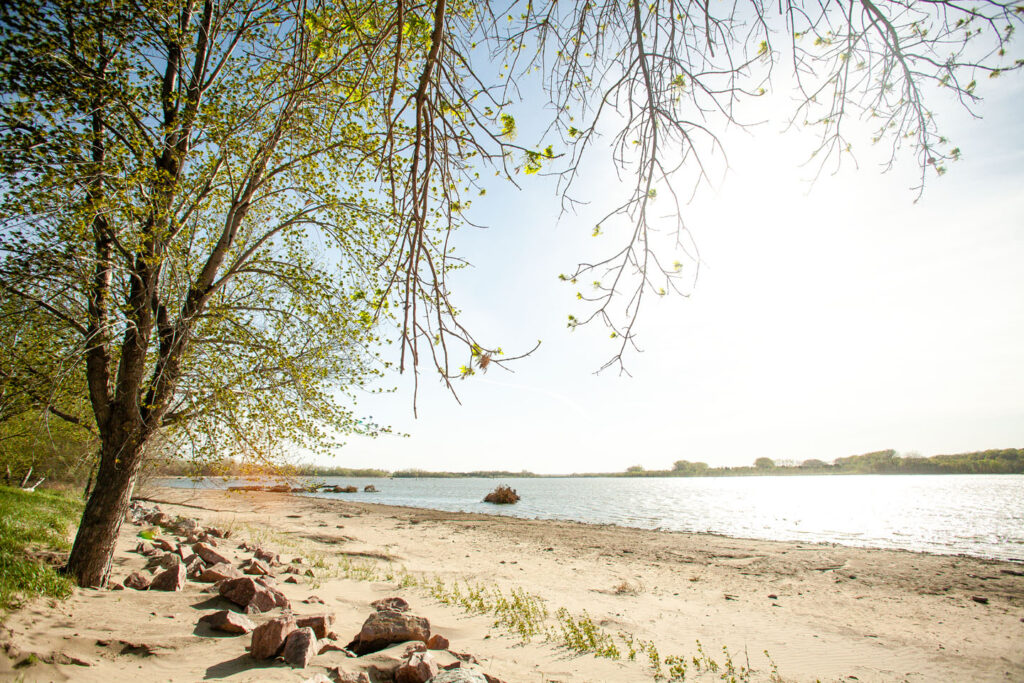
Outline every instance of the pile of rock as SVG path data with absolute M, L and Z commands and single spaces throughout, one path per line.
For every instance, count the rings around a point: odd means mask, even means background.
M 388 597 L 370 603 L 374 610 L 364 622 L 358 634 L 344 647 L 333 629 L 336 617 L 333 613 L 294 615 L 288 598 L 276 587 L 275 569 L 289 575 L 286 581 L 296 582 L 305 562 L 299 557 L 285 565 L 278 554 L 250 543 L 241 543 L 237 548 L 250 556 L 241 558 L 221 545 L 228 534 L 214 528 L 204 528 L 197 520 L 167 515 L 156 507 L 148 508 L 134 501 L 126 514 L 132 524 L 155 526 L 172 535 L 141 540 L 134 550 L 148 559 L 144 570 L 133 572 L 113 589 L 181 591 L 188 580 L 212 584 L 210 589 L 235 607 L 204 614 L 198 621 L 213 630 L 236 635 L 251 634 L 249 653 L 254 660 L 282 659 L 293 668 L 305 669 L 316 656 L 337 650 L 349 657 L 376 656 L 380 659 L 363 664 L 374 679 L 403 683 L 503 683 L 497 679 L 466 665 L 478 663 L 472 656 L 449 651 L 449 640 L 438 634 L 432 634 L 428 619 L 411 614 L 409 603 L 401 597 Z M 305 682 L 371 683 L 366 672 L 353 673 L 334 668 L 331 679 L 321 673 Z M 280 608 L 281 613 L 259 624 L 251 618 Z M 400 657 L 380 651 L 409 643 Z M 303 601 L 309 605 L 324 603 L 312 595 Z M 439 651 L 448 651 L 439 661 L 435 654 Z

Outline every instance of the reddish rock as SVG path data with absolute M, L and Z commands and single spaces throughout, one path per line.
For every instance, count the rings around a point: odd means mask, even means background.
M 438 664 L 428 652 L 415 652 L 395 671 L 395 683 L 426 683 L 439 673 Z
M 304 603 L 309 604 L 324 604 L 323 600 L 317 596 L 311 594 L 307 599 L 303 600 Z
M 333 651 L 346 651 L 343 647 L 332 641 L 324 639 L 318 641 L 318 650 L 317 654 L 322 654 Z
M 134 552 L 147 556 L 152 555 L 155 551 L 152 545 L 144 541 L 138 543 L 134 550 Z
M 277 604 L 277 598 L 271 590 L 248 577 L 236 578 L 220 582 L 218 591 L 221 596 L 242 607 L 253 606 L 261 612 L 271 611 Z
M 269 566 L 264 562 L 258 559 L 251 559 L 245 570 L 245 574 L 264 576 L 269 576 L 272 574 Z
M 203 568 L 199 576 L 199 581 L 213 583 L 224 580 L 243 578 L 242 572 L 231 564 L 225 563 L 219 563 L 207 568 Z
M 255 628 L 252 632 L 250 655 L 256 660 L 268 659 L 275 656 L 283 649 L 286 639 L 296 628 L 295 619 L 290 615 L 283 616 L 273 619 Z
M 186 571 L 184 565 L 179 562 L 175 566 L 160 573 L 155 576 L 150 586 L 150 590 L 173 591 L 179 591 L 183 589 L 186 579 Z
M 331 671 L 334 676 L 337 683 L 371 683 L 369 676 L 364 672 L 347 672 L 343 671 L 339 668 L 335 668 Z
M 381 650 L 393 644 L 409 641 L 428 641 L 430 634 L 430 627 L 428 619 L 394 611 L 380 611 L 370 615 L 364 623 L 359 634 L 349 647 L 353 651 L 360 656 Z
M 427 642 L 427 648 L 431 650 L 447 650 L 450 645 L 449 640 L 439 634 L 433 634 Z
M 290 666 L 302 669 L 306 668 L 312 659 L 317 653 L 317 638 L 311 628 L 305 627 L 294 630 L 288 635 L 284 645 L 283 657 Z
M 279 555 L 258 547 L 253 551 L 256 559 L 260 560 L 271 566 L 277 565 L 281 564 Z
M 232 633 L 245 634 L 251 631 L 255 628 L 255 624 L 249 619 L 243 615 L 227 610 L 223 610 L 202 616 L 199 621 L 207 623 L 211 629 Z
M 149 588 L 152 582 L 151 578 L 141 572 L 137 571 L 130 574 L 124 581 L 124 586 L 138 590 L 145 590 Z
M 285 579 L 284 583 L 294 584 L 298 584 L 301 582 L 294 576 L 290 576 Z
M 410 607 L 409 603 L 404 599 L 400 597 L 389 597 L 376 600 L 371 602 L 371 606 L 377 611 L 381 611 L 388 610 L 400 612 L 405 612 L 409 611 Z
M 168 552 L 163 552 L 158 555 L 155 555 L 149 559 L 145 566 L 145 568 L 149 569 L 157 567 L 163 569 L 169 569 L 179 564 L 181 564 L 182 560 L 177 554 Z
M 176 545 L 167 540 L 162 538 L 158 538 L 153 540 L 153 544 L 158 548 L 165 551 L 170 552 L 176 552 Z
M 275 606 L 290 609 L 290 603 L 286 596 L 279 590 L 275 586 L 275 580 L 269 576 L 261 576 L 256 579 L 256 583 L 267 589 L 273 597 Z
M 226 563 L 230 564 L 230 560 L 226 557 L 215 550 L 208 544 L 199 542 L 192 545 L 192 550 L 207 563 L 212 565 L 222 563 Z
M 125 590 L 125 588 L 123 584 L 116 582 L 115 582 L 109 586 L 109 589 L 113 591 L 121 591 Z
M 330 628 L 335 623 L 335 614 L 326 614 L 296 616 L 296 621 L 298 628 L 311 628 L 318 638 L 326 638 Z

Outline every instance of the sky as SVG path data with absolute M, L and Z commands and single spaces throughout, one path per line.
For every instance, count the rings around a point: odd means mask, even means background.
M 814 141 L 809 133 L 784 134 L 778 119 L 748 132 L 733 130 L 724 137 L 731 167 L 722 180 L 702 190 L 684 210 L 685 221 L 701 253 L 700 272 L 689 296 L 649 299 L 636 329 L 642 352 L 626 356 L 627 377 L 614 368 L 594 374 L 617 349 L 602 326 L 567 329 L 567 315 L 585 313 L 575 300 L 576 288 L 557 279 L 595 248 L 614 249 L 616 233 L 590 237 L 600 200 L 617 189 L 615 176 L 605 169 L 591 174 L 586 192 L 595 203 L 576 216 L 561 216 L 551 180 L 531 175 L 520 190 L 494 185 L 470 217 L 490 228 L 459 233 L 457 247 L 474 266 L 456 274 L 453 298 L 480 341 L 514 354 L 543 342 L 532 356 L 455 383 L 461 404 L 424 372 L 415 419 L 409 377 L 392 377 L 397 393 L 361 397 L 355 410 L 410 436 L 370 439 L 351 437 L 335 456 L 313 455 L 312 461 L 331 466 L 440 470 L 528 470 L 539 473 L 621 471 L 633 465 L 665 470 L 680 458 L 716 466 L 747 465 L 762 455 L 777 460 L 832 459 L 887 448 L 924 455 L 1024 446 L 1024 122 L 1024 79 L 1017 73 L 985 86 L 981 121 L 952 108 L 941 109 L 944 132 L 964 153 L 944 177 L 930 176 L 923 198 L 915 204 L 917 171 L 909 157 L 887 174 L 879 171 L 879 149 L 856 149 L 858 163 L 810 184 L 803 162 Z

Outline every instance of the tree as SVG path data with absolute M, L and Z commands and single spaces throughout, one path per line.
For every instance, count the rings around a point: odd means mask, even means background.
M 626 468 L 626 473 L 631 473 L 636 474 L 643 473 L 645 470 L 643 466 L 639 465 L 634 465 Z
M 825 462 L 819 459 L 807 459 L 802 462 L 800 466 L 801 468 L 816 469 L 820 469 L 825 468 L 830 466 Z
M 708 464 L 703 462 L 692 462 L 685 460 L 679 460 L 674 462 L 673 467 L 673 471 L 691 474 L 702 473 L 708 469 Z
M 849 154 L 849 117 L 867 117 L 894 153 L 908 144 L 923 173 L 943 170 L 960 152 L 942 138 L 926 104 L 927 87 L 944 87 L 967 106 L 976 102 L 976 78 L 1021 67 L 1006 51 L 1022 16 L 1011 2 L 860 2 L 682 6 L 675 2 L 513 3 L 510 11 L 464 0 L 328 3 L 317 0 L 62 0 L 44 4 L 13 0 L 1 5 L 0 148 L 5 180 L 0 188 L 0 280 L 5 297 L 45 314 L 77 342 L 88 400 L 100 440 L 98 475 L 68 565 L 83 586 L 106 583 L 113 546 L 144 450 L 166 433 L 202 453 L 229 448 L 266 458 L 281 443 L 320 443 L 347 431 L 379 432 L 335 399 L 340 387 L 361 385 L 377 368 L 378 322 L 397 319 L 400 369 L 434 366 L 445 383 L 503 361 L 500 349 L 479 344 L 462 324 L 445 276 L 460 264 L 447 239 L 463 223 L 486 169 L 514 183 L 517 174 L 556 173 L 568 210 L 577 207 L 576 184 L 602 131 L 613 130 L 612 161 L 634 180 L 593 231 L 622 236 L 607 258 L 582 264 L 562 279 L 593 284 L 577 296 L 590 308 L 569 327 L 601 320 L 618 346 L 609 366 L 635 345 L 635 326 L 644 298 L 682 290 L 699 263 L 686 236 L 679 179 L 707 180 L 707 158 L 721 147 L 715 127 L 738 122 L 736 102 L 762 94 L 785 48 L 801 97 L 795 116 L 821 130 L 816 158 L 823 169 Z M 551 108 L 547 137 L 536 145 L 516 143 L 515 98 L 534 72 Z M 680 257 L 669 264 L 658 231 Z
M 775 468 L 775 462 L 771 458 L 765 457 L 758 457 L 754 462 L 754 467 L 759 470 L 769 470 Z

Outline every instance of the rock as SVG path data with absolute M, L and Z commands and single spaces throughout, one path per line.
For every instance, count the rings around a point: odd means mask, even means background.
M 284 574 L 301 574 L 302 570 L 297 567 L 293 566 L 287 566 L 283 571 Z
M 250 632 L 255 628 L 255 624 L 249 619 L 243 615 L 227 610 L 223 610 L 202 616 L 198 621 L 207 623 L 212 629 L 230 633 L 245 634 Z
M 325 604 L 323 600 L 317 596 L 311 595 L 302 602 L 309 604 Z
M 487 683 L 505 683 L 503 680 L 491 675 L 484 672 L 482 674 Z
M 393 644 L 416 640 L 426 642 L 430 637 L 430 625 L 427 619 L 395 611 L 380 611 L 370 615 L 364 623 L 359 634 L 348 648 L 360 656 L 383 649 Z
M 466 668 L 459 668 L 442 671 L 432 678 L 430 683 L 488 683 L 487 679 L 482 673 Z
M 427 648 L 430 650 L 447 650 L 450 645 L 449 640 L 439 634 L 433 634 L 426 643 Z
M 156 510 L 155 512 L 151 513 L 145 517 L 145 521 L 153 525 L 163 527 L 169 526 L 171 522 L 170 516 L 165 513 Z
M 186 571 L 184 565 L 179 561 L 175 566 L 160 573 L 155 576 L 150 586 L 150 590 L 175 591 L 179 591 L 183 589 L 186 579 Z
M 122 584 L 117 582 L 113 582 L 109 587 L 110 590 L 115 591 L 121 591 L 125 590 L 125 586 Z
M 334 679 L 333 679 L 322 673 L 318 673 L 312 677 L 304 680 L 302 683 L 334 683 Z
M 410 607 L 409 603 L 404 599 L 400 597 L 389 597 L 376 600 L 371 602 L 371 606 L 377 611 L 382 611 L 387 610 L 401 612 L 405 612 L 409 611 Z
M 248 577 L 242 577 L 235 579 L 229 579 L 219 584 L 218 592 L 221 596 L 242 607 L 253 606 L 261 612 L 271 611 L 276 606 L 278 601 L 272 590 Z
M 285 583 L 294 584 L 298 584 L 301 582 L 294 576 L 290 576 L 285 579 Z
M 279 590 L 275 586 L 275 582 L 273 577 L 265 576 L 261 576 L 256 579 L 257 584 L 261 585 L 269 591 L 270 591 L 274 599 L 276 606 L 288 609 L 290 608 L 290 603 L 286 596 Z
M 340 651 L 345 652 L 344 648 L 336 643 L 325 639 L 318 640 L 318 649 L 317 653 L 318 655 L 333 651 Z
M 330 628 L 335 623 L 335 614 L 324 614 L 296 616 L 297 628 L 311 628 L 318 638 L 326 638 Z
M 286 637 L 296 629 L 295 619 L 289 614 L 273 619 L 255 628 L 252 632 L 250 651 L 250 656 L 257 660 L 268 659 L 277 655 L 284 648 Z
M 277 565 L 281 564 L 279 555 L 258 547 L 254 551 L 254 557 L 258 560 L 260 560 L 271 566 Z
M 987 597 L 979 596 L 971 596 L 971 600 L 979 604 L 986 605 L 989 603 L 989 599 Z
M 153 544 L 160 549 L 169 552 L 176 552 L 176 546 L 168 540 L 161 538 L 157 538 L 153 540 Z
M 136 571 L 129 575 L 124 581 L 124 586 L 138 590 L 146 590 L 150 587 L 152 580 L 147 576 L 141 572 Z
M 181 558 L 176 553 L 166 552 L 159 555 L 155 555 L 149 559 L 144 567 L 148 569 L 156 567 L 163 569 L 169 569 L 182 563 Z
M 364 487 L 363 491 L 366 492 L 378 492 L 378 491 L 374 485 L 368 485 Z
M 438 664 L 428 652 L 415 652 L 395 671 L 395 683 L 426 683 L 439 673 Z
M 218 582 L 233 579 L 242 579 L 244 574 L 236 567 L 222 562 L 219 564 L 215 564 L 211 567 L 205 567 L 199 576 L 199 581 L 209 584 L 214 584 Z
M 268 576 L 272 574 L 269 565 L 258 559 L 251 559 L 245 570 L 245 574 L 264 576 Z
M 292 631 L 287 637 L 284 646 L 283 657 L 290 666 L 302 669 L 306 668 L 312 659 L 317 653 L 317 639 L 312 628 L 304 627 Z
M 223 563 L 230 564 L 230 560 L 226 557 L 215 550 L 208 544 L 200 542 L 192 545 L 192 550 L 208 564 L 213 565 Z
M 134 552 L 147 556 L 152 555 L 155 550 L 152 545 L 147 542 L 143 541 L 138 543 L 134 550 Z
M 369 676 L 364 672 L 347 672 L 343 671 L 339 668 L 334 668 L 331 671 L 337 683 L 371 683 Z
M 174 528 L 177 530 L 180 535 L 187 535 L 201 532 L 201 527 L 197 519 L 179 517 L 175 522 Z

